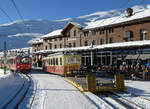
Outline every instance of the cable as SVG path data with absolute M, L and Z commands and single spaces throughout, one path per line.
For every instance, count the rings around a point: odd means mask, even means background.
M 16 4 L 14 0 L 11 0 L 13 5 L 14 5 L 15 8 L 20 18 L 23 22 L 24 26 L 28 27 L 27 26 L 25 23 L 24 19 L 19 10 L 19 9 Z M 29 31 L 29 28 L 27 28 L 28 30 Z M 29 32 L 29 33 L 30 33 L 31 32 Z
M 16 5 L 17 4 L 13 1 L 15 0 L 11 0 L 18 14 L 20 18 L 24 21 L 23 17 L 20 12 Z
M 12 22 L 13 22 L 13 21 L 9 15 L 1 8 L 0 9 L 8 19 Z

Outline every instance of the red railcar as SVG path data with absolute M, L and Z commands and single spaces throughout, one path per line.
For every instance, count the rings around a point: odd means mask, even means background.
M 7 60 L 7 69 L 8 69 L 15 72 L 26 73 L 30 72 L 31 68 L 31 57 L 25 56 L 14 56 L 12 57 L 8 57 Z M 3 64 L 3 60 L 1 60 L 0 67 L 1 67 L 5 66 Z

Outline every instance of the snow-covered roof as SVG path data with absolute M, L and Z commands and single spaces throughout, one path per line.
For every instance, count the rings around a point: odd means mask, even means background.
M 29 40 L 31 41 L 27 43 L 36 44 L 44 42 L 42 41 L 44 40 L 40 38 L 36 38 L 32 40 Z
M 150 45 L 150 40 L 146 40 L 142 41 L 137 41 L 123 42 L 108 44 L 98 45 L 94 45 L 93 48 L 90 46 L 77 47 L 69 48 L 63 48 L 57 49 L 43 50 L 35 52 L 38 54 L 39 53 L 51 53 L 55 52 L 70 51 L 79 51 L 88 50 L 95 49 L 99 49 L 104 50 L 102 49 L 117 48 L 121 47 L 119 48 L 130 47 L 134 47 L 143 46 Z
M 148 9 L 141 10 L 133 13 L 133 15 L 129 17 L 125 17 L 127 16 L 124 14 L 121 15 L 116 17 L 113 17 L 105 19 L 92 22 L 86 23 L 88 25 L 84 28 L 86 29 L 90 29 L 100 27 L 111 25 L 116 24 L 118 24 L 134 20 L 136 20 L 144 18 L 150 17 L 150 13 L 149 15 L 150 11 L 150 8 L 146 8 Z
M 62 35 L 61 31 L 62 33 L 62 29 L 57 29 L 59 30 L 55 30 L 41 37 L 44 38 L 57 36 L 61 36 Z
M 75 26 L 79 28 L 80 28 L 84 27 L 80 24 L 75 22 L 70 22 L 63 28 L 62 32 L 66 30 L 66 27 L 67 29 L 70 24 Z
M 112 48 L 116 48 L 121 47 L 119 48 L 124 47 L 134 47 L 143 46 L 150 45 L 150 40 L 145 40 L 141 41 L 137 41 L 123 42 L 116 43 L 106 44 L 94 46 L 95 49 L 103 49 Z

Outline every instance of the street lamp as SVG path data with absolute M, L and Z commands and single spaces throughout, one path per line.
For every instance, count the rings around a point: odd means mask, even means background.
M 92 41 L 91 45 L 90 49 L 91 47 L 91 73 L 93 69 L 93 53 L 92 48 L 93 50 L 94 41 Z

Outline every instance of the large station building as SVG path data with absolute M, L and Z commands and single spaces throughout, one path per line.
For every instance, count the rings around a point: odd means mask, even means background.
M 109 18 L 88 23 L 87 26 L 83 26 L 77 23 L 73 22 L 68 23 L 64 28 L 50 32 L 50 33 L 43 36 L 39 40 L 35 40 L 32 45 L 33 63 L 34 66 L 38 67 L 42 67 L 42 57 L 44 57 L 50 54 L 58 52 L 73 52 L 81 55 L 82 57 L 82 64 L 85 65 L 100 65 L 115 66 L 119 68 L 119 66 L 124 64 L 131 65 L 135 65 L 141 63 L 141 64 L 145 64 L 150 62 L 150 13 L 149 15 L 150 9 L 142 10 L 135 12 L 130 8 L 126 9 L 126 13 L 116 17 Z

